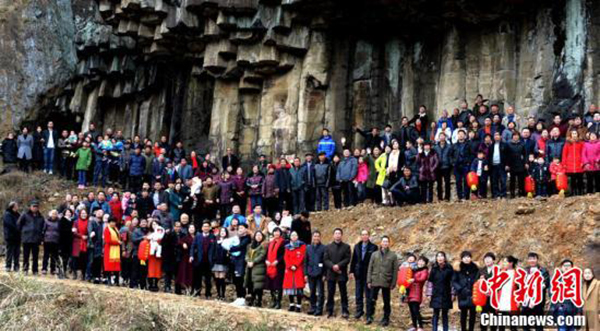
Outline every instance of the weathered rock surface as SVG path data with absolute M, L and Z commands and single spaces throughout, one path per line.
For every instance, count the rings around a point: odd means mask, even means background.
M 336 138 L 361 139 L 350 132 L 353 125 L 366 127 L 391 123 L 397 126 L 404 115 L 411 116 L 422 103 L 434 114 L 455 108 L 464 97 L 471 102 L 478 93 L 504 108 L 512 104 L 521 115 L 547 116 L 556 112 L 579 112 L 599 98 L 597 41 L 600 37 L 600 3 L 591 0 L 533 1 L 498 1 L 491 7 L 477 1 L 405 0 L 384 1 L 284 0 L 77 0 L 50 0 L 47 6 L 37 2 L 1 2 L 0 7 L 4 42 L 0 46 L 0 106 L 4 131 L 25 121 L 53 118 L 65 126 L 86 127 L 90 122 L 153 138 L 166 134 L 172 141 L 182 139 L 187 146 L 220 153 L 227 147 L 235 147 L 244 157 L 262 153 L 276 156 L 312 150 L 323 126 L 330 128 Z

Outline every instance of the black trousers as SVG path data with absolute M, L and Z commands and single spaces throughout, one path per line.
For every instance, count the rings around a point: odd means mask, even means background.
M 56 243 L 46 243 L 45 241 L 44 246 L 44 250 L 42 264 L 42 271 L 47 271 L 48 269 L 48 260 L 50 260 L 50 269 L 53 274 L 56 270 L 56 266 L 58 261 L 58 244 Z
M 287 210 L 291 211 L 293 209 L 293 205 L 292 196 L 290 192 L 285 192 L 285 191 L 279 193 L 279 210 Z
M 468 331 L 473 331 L 474 329 L 476 318 L 476 311 L 475 307 L 470 307 L 472 308 L 461 308 L 460 311 L 460 318 L 461 330 L 463 331 L 470 330 Z M 467 319 L 468 321 L 468 329 L 467 326 Z
M 341 182 L 343 197 L 344 206 L 347 207 L 355 205 L 355 197 L 354 186 L 352 181 L 343 181 L 345 182 Z
M 307 186 L 305 191 L 305 195 L 304 199 L 305 203 L 305 207 L 307 211 L 311 212 L 315 210 L 316 191 L 316 187 L 308 186 Z
M 19 270 L 19 262 L 21 246 L 21 243 L 17 241 L 11 242 L 6 242 L 6 252 L 5 269 L 8 271 L 12 269 L 15 272 Z
M 367 300 L 367 309 L 368 305 L 373 290 L 368 288 L 366 279 L 361 279 L 357 277 L 355 280 L 355 296 L 356 310 L 356 314 L 363 314 L 365 306 L 364 301 Z
M 379 292 L 381 291 L 383 299 L 384 307 L 384 311 L 383 320 L 389 321 L 391 313 L 391 292 L 390 288 L 376 287 L 371 288 L 371 295 L 368 302 L 367 309 L 367 317 L 373 318 L 375 311 L 376 304 L 378 297 Z
M 342 311 L 343 314 L 349 314 L 348 304 L 347 283 L 346 281 L 341 281 L 327 280 L 327 311 L 329 314 L 333 314 L 334 306 L 334 302 L 336 287 L 339 287 L 341 299 Z
M 264 198 L 263 200 L 263 204 L 265 208 L 265 212 L 268 217 L 274 218 L 276 213 L 280 211 L 279 208 L 279 202 L 277 197 L 270 197 L 268 198 Z
M 130 281 L 131 275 L 132 258 L 122 257 L 121 258 L 121 277 L 126 281 Z
M 437 196 L 439 201 L 445 200 L 450 202 L 451 190 L 451 184 L 450 186 L 452 170 L 450 167 L 446 169 L 439 169 L 437 173 L 437 179 L 436 177 L 437 187 Z
M 591 172 L 586 172 L 587 189 L 587 193 L 590 194 L 596 193 L 600 192 L 600 170 L 595 171 Z
M 420 312 L 420 303 L 416 302 L 409 302 L 408 304 L 412 322 L 412 324 L 415 329 L 424 327 L 423 326 L 423 321 L 422 316 Z
M 236 289 L 236 297 L 239 298 L 245 298 L 246 293 L 245 289 L 243 285 L 244 281 L 244 277 L 242 276 L 240 277 L 234 277 L 233 281 Z
M 434 308 L 433 312 L 432 325 L 432 329 L 434 330 L 438 330 L 438 327 L 440 315 L 441 312 L 443 331 L 449 331 L 448 309 L 442 309 Z
M 137 194 L 141 189 L 142 187 L 142 176 L 136 176 L 130 175 L 129 178 L 130 190 L 135 193 Z
M 310 292 L 310 310 L 316 312 L 322 313 L 324 305 L 324 282 L 322 276 L 315 277 L 308 277 Z
M 29 261 L 30 255 L 32 262 L 32 273 L 37 275 L 38 271 L 39 248 L 39 243 L 23 243 L 23 271 L 26 272 L 29 270 Z
M 433 202 L 433 191 L 434 181 L 421 181 L 419 183 L 421 195 L 421 201 L 424 203 L 429 203 Z
M 130 288 L 136 288 L 138 287 L 142 289 L 146 289 L 147 285 L 147 265 L 141 265 L 137 255 L 133 257 L 131 267 L 131 271 Z
M 212 275 L 210 265 L 207 263 L 201 263 L 198 267 L 194 267 L 193 274 L 193 283 L 192 287 L 194 295 L 200 296 L 202 287 L 202 281 L 204 281 L 205 290 L 205 294 L 206 298 L 211 297 L 212 282 L 211 284 Z
M 570 183 L 571 195 L 580 195 L 584 194 L 584 190 L 583 173 L 570 173 L 566 176 L 568 176 Z
M 527 307 L 523 307 L 521 311 L 521 315 L 530 316 L 542 316 L 545 314 L 544 309 L 545 305 L 545 301 L 542 301 L 541 303 L 536 306 L 532 308 Z M 523 329 L 525 331 L 530 331 L 532 330 L 541 331 L 545 330 L 543 326 L 538 326 L 534 327 L 524 326 Z
M 337 209 L 341 209 L 342 207 L 342 191 L 341 187 L 334 187 L 333 189 L 332 187 L 332 192 L 334 200 L 334 207 Z
M 518 196 L 522 197 L 526 195 L 525 190 L 524 184 L 525 178 L 525 172 L 515 172 L 511 171 L 510 174 L 510 182 L 509 186 L 511 197 L 511 198 L 515 198 L 516 196 L 516 189 L 518 186 Z
M 316 188 L 316 210 L 319 211 L 323 210 L 328 211 L 329 209 L 329 188 L 324 186 L 320 186 Z

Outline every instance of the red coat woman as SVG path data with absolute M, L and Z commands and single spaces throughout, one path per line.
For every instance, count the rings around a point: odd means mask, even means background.
M 567 174 L 576 173 L 583 173 L 583 160 L 582 156 L 584 145 L 585 144 L 577 139 L 568 139 L 563 148 L 562 155 L 562 163 L 564 166 Z M 576 132 L 575 130 L 571 132 Z
M 88 226 L 88 222 L 87 213 L 84 209 L 80 211 L 79 219 L 74 222 L 72 229 L 73 234 L 72 249 L 72 257 L 77 258 L 81 256 L 86 259 L 87 246 Z
M 103 234 L 104 244 L 104 272 L 120 272 L 121 270 L 120 249 L 121 245 L 119 232 L 116 226 L 116 219 L 111 218 L 109 225 L 105 227 Z
M 408 302 L 414 302 L 421 303 L 423 298 L 423 290 L 426 282 L 429 276 L 429 272 L 427 266 L 416 269 L 413 275 L 413 281 L 409 287 L 408 296 Z
M 306 245 L 297 239 L 297 235 L 294 231 L 291 240 L 285 247 L 284 259 L 285 263 L 285 270 L 283 286 L 284 294 L 291 295 L 297 295 L 302 292 L 305 286 L 304 273 L 304 263 L 306 252 Z M 295 235 L 296 240 L 293 240 Z
M 117 220 L 117 224 L 121 224 L 123 220 L 123 213 L 122 204 L 120 200 L 119 200 L 117 195 L 116 201 L 115 198 L 114 198 L 109 201 L 109 206 L 111 210 L 111 215 Z

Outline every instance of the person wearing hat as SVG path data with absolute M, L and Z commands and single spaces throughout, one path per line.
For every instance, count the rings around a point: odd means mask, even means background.
M 26 275 L 29 270 L 29 258 L 31 255 L 32 261 L 32 273 L 37 276 L 38 270 L 39 247 L 43 239 L 44 219 L 39 211 L 39 204 L 37 200 L 32 200 L 29 205 L 29 210 L 25 213 L 21 215 L 18 221 L 18 227 L 21 235 L 21 239 L 23 246 L 23 270 Z

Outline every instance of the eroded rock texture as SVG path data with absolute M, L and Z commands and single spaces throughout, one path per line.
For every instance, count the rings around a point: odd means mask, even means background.
M 451 111 L 464 97 L 471 102 L 478 93 L 503 107 L 514 106 L 519 114 L 545 116 L 557 112 L 582 111 L 588 104 L 598 102 L 600 87 L 596 81 L 600 59 L 597 49 L 600 38 L 600 3 L 592 0 L 529 1 L 505 0 L 493 3 L 471 0 L 354 0 L 79 0 L 80 6 L 87 8 L 82 18 L 70 12 L 69 0 L 46 1 L 57 8 L 66 7 L 47 22 L 20 22 L 25 28 L 34 30 L 60 28 L 55 36 L 37 35 L 37 39 L 56 38 L 61 41 L 43 40 L 50 46 L 40 52 L 47 54 L 63 54 L 55 59 L 35 62 L 27 80 L 14 85 L 12 80 L 25 71 L 27 61 L 18 58 L 9 63 L 12 72 L 0 74 L 0 104 L 15 126 L 25 119 L 60 118 L 67 125 L 87 127 L 90 122 L 154 139 L 165 134 L 172 141 L 182 139 L 187 146 L 222 153 L 226 147 L 235 147 L 243 156 L 297 154 L 313 149 L 323 127 L 329 127 L 337 138 L 361 139 L 350 132 L 353 125 L 364 127 L 391 123 L 397 126 L 404 115 L 411 116 L 421 103 L 434 115 L 445 109 Z M 53 90 L 37 100 L 43 89 L 37 88 L 27 93 L 14 90 L 15 86 L 31 89 L 32 84 Z M 57 68 L 70 73 L 70 79 L 46 75 Z M 26 46 L 20 35 L 4 35 L 15 45 Z M 74 26 L 56 19 L 56 15 L 73 18 Z

